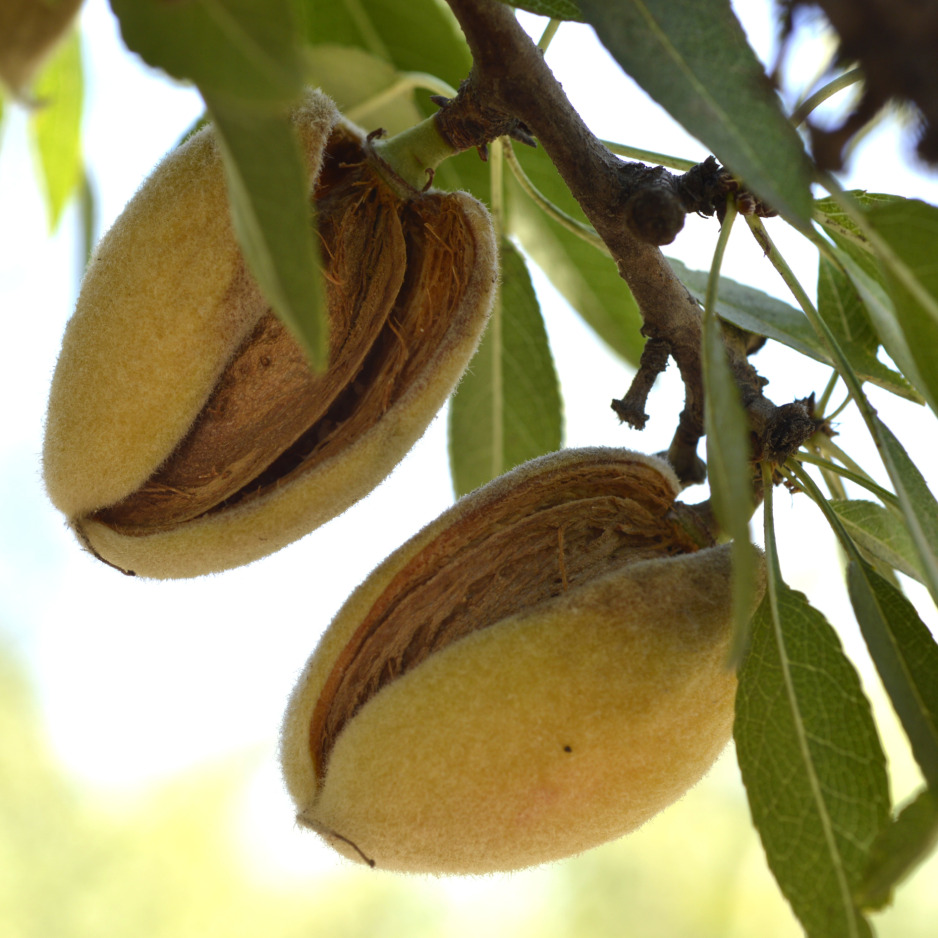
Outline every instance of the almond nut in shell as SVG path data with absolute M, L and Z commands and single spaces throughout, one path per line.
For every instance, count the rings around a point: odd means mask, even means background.
M 320 641 L 293 691 L 282 730 L 281 757 L 287 785 L 298 810 L 298 819 L 350 858 L 393 870 L 442 873 L 476 873 L 516 869 L 571 855 L 631 831 L 680 796 L 704 774 L 731 737 L 736 678 L 727 665 L 731 628 L 730 546 L 714 546 L 691 508 L 674 501 L 680 486 L 669 465 L 655 458 L 616 449 L 568 450 L 532 461 L 468 495 L 388 558 L 348 600 Z
M 160 163 L 96 250 L 63 342 L 50 393 L 44 452 L 46 488 L 86 548 L 123 571 L 156 578 L 193 576 L 237 566 L 274 552 L 345 510 L 382 480 L 417 440 L 462 375 L 487 321 L 497 273 L 496 247 L 488 212 L 467 193 L 401 191 L 370 158 L 362 132 L 342 120 L 329 99 L 312 91 L 294 116 L 319 219 L 330 326 L 330 367 L 320 375 L 311 372 L 302 350 L 273 313 L 248 272 L 232 231 L 220 155 L 210 127 L 199 132 Z

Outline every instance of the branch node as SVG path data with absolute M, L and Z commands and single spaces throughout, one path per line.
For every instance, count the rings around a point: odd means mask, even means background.
M 430 100 L 440 108 L 436 116 L 437 127 L 443 138 L 457 150 L 477 149 L 482 159 L 487 160 L 487 144 L 502 136 L 506 136 L 530 147 L 538 146 L 535 137 L 524 123 L 501 109 L 488 103 L 471 73 L 460 85 L 456 97 L 451 99 L 441 95 L 433 95 Z

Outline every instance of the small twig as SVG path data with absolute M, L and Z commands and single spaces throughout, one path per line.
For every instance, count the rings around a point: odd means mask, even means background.
M 640 359 L 639 368 L 624 398 L 620 400 L 613 400 L 610 405 L 621 421 L 638 430 L 643 430 L 648 417 L 644 410 L 648 395 L 658 376 L 666 369 L 670 353 L 670 345 L 663 339 L 649 339 L 646 343 Z

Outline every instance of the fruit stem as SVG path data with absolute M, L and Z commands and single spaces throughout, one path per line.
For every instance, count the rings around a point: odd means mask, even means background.
M 377 159 L 379 171 L 391 176 L 388 180 L 396 189 L 402 184 L 414 190 L 421 191 L 429 187 L 436 168 L 440 163 L 458 152 L 439 132 L 435 115 L 392 137 L 369 136 L 371 151 Z

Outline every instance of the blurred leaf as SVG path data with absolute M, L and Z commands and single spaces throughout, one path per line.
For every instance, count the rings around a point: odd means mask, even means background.
M 299 27 L 293 0 L 192 0 L 168 3 L 163 0 L 111 0 L 112 8 L 119 20 L 123 38 L 129 49 L 140 54 L 149 65 L 162 69 L 175 78 L 192 81 L 217 102 L 267 105 L 288 103 L 297 98 L 303 88 L 303 61 Z
M 876 910 L 883 908 L 891 901 L 892 891 L 909 873 L 932 853 L 938 843 L 938 801 L 933 793 L 926 788 L 919 792 L 884 829 L 873 845 L 870 860 L 858 896 L 860 907 Z
M 503 241 L 501 251 L 502 279 L 487 331 L 452 400 L 449 418 L 449 444 L 451 469 L 457 495 L 465 494 L 517 465 L 542 454 L 560 449 L 562 441 L 562 409 L 558 382 L 538 303 L 522 256 L 509 242 Z
M 468 75 L 472 62 L 468 48 L 454 19 L 438 0 L 407 0 L 406 4 L 398 0 L 301 0 L 308 42 L 315 45 L 324 43 L 359 48 L 393 65 L 397 70 L 431 73 L 455 87 Z
M 78 32 L 73 30 L 40 74 L 33 89 L 33 93 L 39 102 L 39 107 L 33 112 L 30 122 L 41 172 L 44 180 L 50 230 L 54 231 L 60 222 L 62 211 L 81 183 L 83 172 L 81 145 L 81 126 L 84 87 L 81 45 Z
M 749 189 L 799 227 L 807 227 L 811 216 L 810 167 L 799 136 L 786 118 L 760 62 L 750 48 L 728 0 L 578 0 L 586 18 L 621 67 L 695 137 L 701 140 Z
M 935 255 L 938 248 L 938 208 L 918 200 L 903 200 L 877 205 L 867 210 L 867 217 L 875 231 L 888 248 L 877 252 L 887 273 L 887 284 L 894 302 L 895 314 L 920 376 L 927 383 L 931 400 L 938 400 L 938 267 L 935 263 Z
M 584 18 L 576 0 L 501 0 L 509 5 L 536 14 L 562 20 L 583 22 Z
M 875 442 L 898 497 L 900 506 L 917 554 L 924 583 L 928 588 L 933 600 L 938 603 L 938 503 L 928 487 L 923 477 L 893 433 L 874 415 L 872 419 Z
M 644 343 L 641 333 L 642 320 L 631 292 L 609 256 L 550 218 L 522 189 L 513 175 L 509 175 L 506 220 L 508 230 L 518 238 L 524 249 L 581 317 L 613 351 L 630 363 L 637 366 Z M 542 150 L 518 154 L 526 173 L 542 194 L 571 215 L 580 214 L 563 182 Z
M 858 546 L 874 558 L 917 580 L 922 581 L 921 565 L 911 537 L 902 519 L 895 513 L 875 503 L 863 500 L 831 500 L 830 505 L 837 514 L 849 535 Z
M 54 758 L 22 672 L 9 658 L 7 644 L 0 635 L 0 864 L 0 930 L 5 938 L 97 938 L 138 935 L 153 938 L 309 938 L 352 936 L 384 938 L 401 934 L 399 924 L 406 921 L 408 938 L 428 938 L 446 933 L 443 910 L 392 878 L 370 877 L 366 881 L 355 871 L 327 870 L 290 882 L 289 876 L 248 855 L 244 839 L 246 795 L 257 783 L 259 767 L 268 773 L 267 753 L 243 752 L 118 798 L 81 787 Z M 283 806 L 282 834 L 292 833 L 292 813 Z M 98 681 L 110 668 L 104 660 L 101 674 L 89 677 Z
M 352 0 L 332 0 L 326 4 L 318 0 L 299 0 L 308 41 L 313 47 L 311 53 L 314 63 L 319 45 L 355 47 L 391 65 L 399 72 L 421 72 L 431 74 L 457 88 L 472 67 L 472 59 L 463 35 L 450 11 L 438 0 Z M 448 160 L 439 167 L 433 182 L 438 188 L 467 190 L 484 202 L 489 201 L 489 171 L 475 151 L 469 151 Z M 430 92 L 419 92 L 413 98 L 422 118 L 434 113 L 438 108 L 429 100 Z
M 394 85 L 400 75 L 393 65 L 359 48 L 319 44 L 310 49 L 307 77 L 310 83 L 321 88 L 335 103 L 345 117 L 368 131 L 381 127 L 392 135 L 419 123 L 423 116 L 413 100 L 413 93 L 401 94 L 390 100 L 381 100 L 380 95 Z M 372 108 L 369 104 L 373 99 L 380 99 L 379 106 Z
M 83 267 L 86 267 L 91 258 L 92 252 L 97 239 L 98 215 L 98 206 L 96 196 L 87 172 L 83 172 L 78 192 L 79 198 L 79 239 Z
M 848 565 L 847 580 L 852 604 L 869 651 L 911 745 L 912 750 L 927 782 L 934 789 L 938 789 L 938 645 L 910 602 L 901 592 L 864 562 L 853 561 Z
M 233 108 L 206 98 L 223 153 L 234 227 L 250 268 L 268 301 L 306 350 L 312 365 L 324 368 L 328 352 L 327 316 L 308 195 L 309 182 L 291 125 L 285 117 Z
M 858 376 L 908 399 L 923 403 L 923 399 L 902 376 L 879 361 L 876 355 L 880 342 L 861 297 L 847 275 L 821 255 L 819 259 L 818 288 L 818 312 L 833 332 L 841 349 L 847 357 Z
M 754 618 L 750 647 L 741 670 L 734 731 L 738 758 L 755 825 L 765 848 L 769 866 L 810 938 L 870 938 L 872 932 L 853 899 L 866 869 L 871 845 L 888 817 L 889 797 L 885 761 L 871 712 L 854 668 L 844 655 L 837 635 L 821 613 L 809 605 L 805 596 L 775 579 Z

